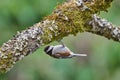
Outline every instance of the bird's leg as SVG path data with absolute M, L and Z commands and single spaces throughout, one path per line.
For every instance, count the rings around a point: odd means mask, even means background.
M 61 44 L 62 44 L 63 47 L 65 47 L 65 44 L 60 40 L 57 41 Z

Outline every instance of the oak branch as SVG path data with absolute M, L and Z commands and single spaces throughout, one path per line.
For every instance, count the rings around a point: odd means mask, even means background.
M 22 59 L 26 56 L 32 53 L 37 50 L 37 49 L 43 45 L 45 45 L 53 41 L 62 39 L 62 38 L 71 34 L 75 35 L 80 32 L 88 32 L 103 36 L 109 39 L 112 39 L 116 41 L 120 41 L 120 29 L 116 26 L 106 20 L 101 18 L 96 15 L 98 13 L 100 13 L 100 11 L 107 11 L 107 8 L 109 8 L 112 1 L 113 0 L 70 0 L 58 6 L 57 6 L 55 10 L 52 13 L 52 14 L 44 18 L 42 21 L 35 24 L 27 29 L 17 33 L 14 37 L 7 42 L 3 44 L 0 48 L 0 73 L 3 73 L 8 71 L 13 67 L 16 62 Z

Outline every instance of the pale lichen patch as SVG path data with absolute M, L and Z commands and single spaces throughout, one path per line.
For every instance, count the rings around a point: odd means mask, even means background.
M 75 0 L 75 4 L 79 7 L 80 7 L 80 8 L 82 11 L 89 10 L 89 6 L 88 8 L 84 3 L 84 0 Z
M 95 14 L 94 16 L 93 14 L 93 20 L 89 22 L 91 23 L 88 24 L 93 25 L 90 27 L 92 27 L 90 31 L 94 33 L 96 33 L 100 35 L 103 35 L 109 39 L 111 38 L 117 41 L 120 41 L 120 28 L 119 28 L 116 26 L 112 25 L 112 23 L 111 23 L 106 20 L 99 17 Z
M 33 53 L 33 51 L 34 51 L 39 47 L 40 47 L 41 44 L 42 46 L 42 42 L 41 37 L 38 37 L 43 34 L 43 32 L 41 28 L 41 27 L 36 26 L 37 24 L 35 25 L 34 26 L 29 28 L 26 30 L 19 32 L 17 32 L 17 35 L 6 43 L 4 43 L 0 50 L 0 70 L 1 70 L 0 72 L 4 72 L 9 71 L 12 67 L 14 63 L 15 65 L 16 61 L 21 60 L 27 55 L 31 53 Z M 8 52 L 10 53 L 7 54 L 3 54 L 7 52 Z

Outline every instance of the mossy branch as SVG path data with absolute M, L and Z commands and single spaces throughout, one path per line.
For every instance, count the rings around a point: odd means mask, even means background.
M 18 32 L 16 36 L 15 36 L 7 42 L 2 45 L 0 49 L 0 71 L 1 73 L 9 71 L 13 66 L 16 62 L 22 59 L 26 56 L 32 53 L 36 50 L 43 45 L 45 45 L 53 41 L 61 39 L 66 36 L 71 34 L 75 35 L 79 32 L 90 32 L 101 35 L 114 40 L 119 41 L 119 28 L 115 27 L 110 23 L 105 20 L 98 17 L 92 14 L 96 14 L 100 12 L 101 11 L 107 11 L 107 8 L 110 7 L 110 2 L 111 4 L 112 0 L 91 0 L 71 0 L 67 2 L 66 2 L 61 5 L 58 5 L 54 11 L 50 16 L 44 18 L 41 22 L 37 23 L 29 28 L 20 32 Z

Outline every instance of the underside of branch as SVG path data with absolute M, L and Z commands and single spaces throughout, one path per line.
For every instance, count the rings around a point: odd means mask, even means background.
M 91 29 L 87 31 L 90 32 L 91 32 L 95 34 L 103 36 L 109 39 L 113 39 L 112 40 L 120 42 L 120 28 L 119 27 L 114 25 L 106 20 L 99 17 L 95 15 L 94 14 L 92 19 L 89 23 L 89 24 L 91 28 Z
M 2 45 L 0 49 L 0 71 L 1 73 L 9 71 L 13 66 L 16 62 L 22 59 L 26 56 L 32 53 L 37 50 L 37 49 L 43 45 L 45 45 L 53 41 L 62 39 L 64 37 L 71 34 L 75 35 L 79 32 L 89 32 L 103 36 L 109 39 L 112 39 L 116 41 L 120 41 L 120 29 L 111 23 L 104 19 L 102 19 L 99 17 L 95 15 L 101 11 L 107 11 L 107 8 L 110 7 L 110 2 L 111 4 L 112 0 L 75 0 L 71 0 L 67 2 L 66 2 L 61 5 L 58 5 L 52 14 L 44 18 L 41 22 L 37 23 L 29 28 L 20 32 L 7 42 Z

